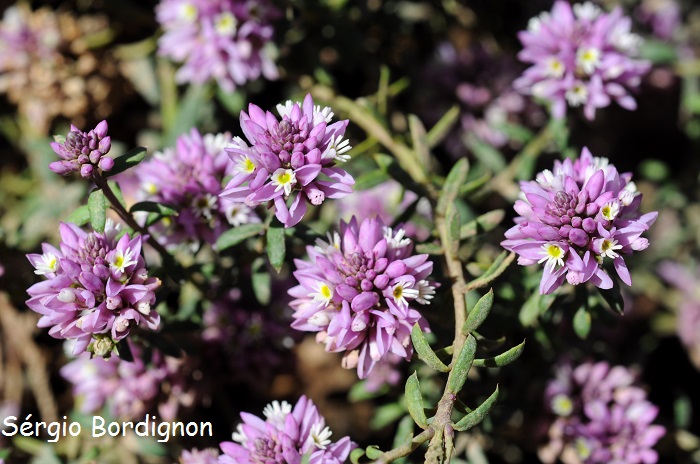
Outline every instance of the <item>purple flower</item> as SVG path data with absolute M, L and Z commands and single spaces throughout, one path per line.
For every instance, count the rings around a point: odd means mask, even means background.
M 236 87 L 258 78 L 262 75 L 268 79 L 276 79 L 278 75 L 274 62 L 276 51 L 272 39 L 274 30 L 270 22 L 279 16 L 279 12 L 268 1 L 254 0 L 162 0 L 156 8 L 157 19 L 166 33 L 158 40 L 158 54 L 184 63 L 175 76 L 179 83 L 189 82 L 202 84 L 214 78 L 225 92 L 233 92 Z
M 302 396 L 293 408 L 289 403 L 274 401 L 263 410 L 266 420 L 245 412 L 241 413 L 242 424 L 238 425 L 237 430 L 233 435 L 234 442 L 224 442 L 219 445 L 224 453 L 219 459 L 220 464 L 241 464 L 272 463 L 300 464 L 303 457 L 309 455 L 309 464 L 341 464 L 347 459 L 350 453 L 356 446 L 349 437 L 345 437 L 334 443 L 330 440 L 332 433 L 319 413 L 317 408 L 311 400 Z
M 186 401 L 190 393 L 184 388 L 181 374 L 182 361 L 161 355 L 159 351 L 153 350 L 150 359 L 143 360 L 143 350 L 137 345 L 129 343 L 134 359 L 132 363 L 116 357 L 107 359 L 91 358 L 87 353 L 83 353 L 60 369 L 60 374 L 72 384 L 74 396 L 81 397 L 80 411 L 85 414 L 92 414 L 107 406 L 111 415 L 116 418 L 125 419 L 138 419 L 151 412 L 158 406 L 160 417 L 170 421 L 176 417 L 177 401 Z M 165 390 L 170 393 L 165 401 Z
M 55 153 L 63 160 L 50 163 L 49 167 L 52 171 L 65 176 L 77 172 L 84 178 L 90 178 L 96 168 L 106 171 L 111 170 L 114 164 L 114 160 L 106 155 L 111 147 L 111 139 L 107 135 L 108 126 L 104 119 L 92 130 L 86 133 L 71 124 L 71 130 L 62 142 L 55 141 L 50 144 Z
M 567 159 L 563 162 L 555 161 L 554 172 L 546 170 L 538 174 L 536 180 L 521 182 L 522 197 L 515 202 L 514 209 L 520 215 L 515 219 L 516 225 L 505 233 L 507 240 L 500 243 L 504 248 L 519 254 L 518 263 L 522 265 L 545 264 L 539 290 L 543 294 L 550 294 L 566 280 L 574 286 L 589 281 L 602 289 L 612 288 L 614 282 L 602 265 L 611 262 L 619 278 L 627 285 L 631 285 L 631 278 L 623 257 L 648 247 L 648 240 L 640 236 L 655 222 L 658 212 L 640 214 L 639 207 L 642 196 L 637 190 L 630 173 L 619 174 L 606 158 L 593 157 L 586 147 L 576 162 Z
M 158 328 L 160 317 L 152 306 L 155 302 L 155 290 L 162 284 L 158 278 L 150 277 L 141 256 L 142 236 L 132 238 L 126 233 L 116 240 L 119 230 L 109 220 L 104 233 L 87 233 L 71 223 L 61 223 L 59 229 L 61 237 L 60 250 L 46 243 L 42 244 L 43 254 L 30 254 L 26 256 L 35 269 L 35 274 L 42 275 L 46 280 L 33 285 L 27 291 L 31 298 L 26 302 L 29 308 L 42 315 L 38 323 L 38 327 L 51 327 L 48 333 L 56 339 L 77 339 L 73 354 L 87 350 L 98 356 L 109 357 L 116 343 L 127 336 L 133 327 L 143 324 L 153 331 Z
M 700 275 L 697 268 L 694 273 L 677 262 L 665 261 L 660 264 L 658 271 L 663 279 L 681 292 L 682 297 L 677 309 L 676 330 L 678 336 L 688 352 L 691 359 L 696 367 L 700 369 L 700 294 L 697 289 Z
M 635 10 L 635 16 L 643 23 L 649 26 L 656 37 L 663 40 L 671 40 L 682 25 L 682 14 L 680 4 L 675 0 L 642 0 Z
M 574 369 L 567 365 L 560 366 L 556 378 L 549 383 L 545 395 L 548 409 L 555 416 L 549 430 L 550 442 L 539 451 L 542 462 L 551 463 L 559 459 L 566 463 L 584 463 L 649 464 L 658 462 L 658 455 L 652 448 L 665 433 L 665 427 L 652 424 L 658 413 L 658 408 L 646 400 L 646 391 L 635 385 L 635 376 L 624 366 L 611 366 L 605 362 L 581 364 Z
M 303 217 L 307 208 L 307 201 L 314 205 L 319 205 L 327 198 L 341 198 L 351 193 L 354 180 L 350 174 L 335 165 L 337 161 L 348 161 L 350 155 L 344 154 L 351 148 L 343 137 L 349 120 L 340 121 L 330 124 L 333 114 L 330 108 L 315 106 L 310 93 L 302 103 L 287 101 L 285 105 L 276 105 L 282 119 L 278 120 L 271 112 L 265 112 L 256 105 L 250 104 L 248 113 L 241 112 L 241 127 L 250 144 L 250 148 L 241 138 L 234 138 L 233 146 L 226 148 L 234 164 L 235 174 L 221 196 L 253 206 L 270 201 L 274 202 L 276 217 L 287 227 L 296 225 Z
M 203 450 L 193 449 L 189 451 L 183 450 L 179 460 L 180 464 L 217 464 L 220 454 L 217 449 L 208 448 Z
M 230 227 L 253 222 L 261 222 L 252 209 L 243 204 L 219 200 L 224 178 L 233 175 L 233 166 L 224 149 L 231 139 L 230 134 L 226 133 L 201 135 L 195 128 L 188 133 L 179 137 L 174 148 L 167 148 L 162 152 L 156 153 L 152 159 L 138 166 L 135 171 L 141 186 L 141 198 L 173 206 L 180 213 L 172 219 L 159 236 L 159 240 L 170 245 L 203 241 L 214 244 L 221 233 Z
M 427 280 L 434 266 L 426 254 L 413 255 L 413 242 L 406 237 L 403 229 L 394 231 L 377 219 L 366 219 L 360 226 L 354 218 L 348 223 L 340 222 L 340 232 L 329 236 L 329 243 L 319 240 L 316 247 L 307 246 L 309 261 L 295 260 L 297 270 L 293 273 L 300 284 L 288 291 L 295 298 L 289 305 L 295 310 L 293 328 L 304 331 L 318 332 L 317 340 L 325 344 L 328 352 L 344 352 L 342 366 L 349 369 L 357 368 L 359 378 L 365 378 L 377 363 L 389 353 L 393 353 L 409 361 L 413 351 L 410 336 L 413 325 L 417 322 L 425 332 L 428 328 L 427 322 L 412 304 L 429 304 L 435 293 L 434 283 Z
M 572 5 L 560 0 L 555 2 L 552 11 L 531 19 L 527 30 L 520 33 L 519 37 L 524 47 L 518 56 L 521 61 L 532 64 L 513 85 L 522 92 L 551 102 L 553 115 L 557 118 L 564 117 L 567 105 L 574 107 L 583 106 L 586 118 L 593 120 L 596 109 L 608 106 L 612 100 L 628 110 L 636 109 L 636 102 L 629 92 L 639 86 L 641 78 L 650 68 L 650 62 L 633 59 L 637 55 L 642 39 L 631 31 L 631 19 L 624 17 L 620 6 L 609 13 L 603 12 L 591 2 Z

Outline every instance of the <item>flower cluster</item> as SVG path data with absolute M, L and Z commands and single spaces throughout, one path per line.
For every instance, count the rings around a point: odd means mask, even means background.
M 106 118 L 119 106 L 128 88 L 120 77 L 115 58 L 89 42 L 89 37 L 109 30 L 109 23 L 106 16 L 85 15 L 78 17 L 68 11 L 54 11 L 46 7 L 33 11 L 23 1 L 6 9 L 0 23 L 0 93 L 6 93 L 11 103 L 18 105 L 18 113 L 26 119 L 34 133 L 46 134 L 55 116 L 62 116 L 80 125 L 85 124 L 85 114 L 93 114 L 100 118 Z
M 295 298 L 289 305 L 295 310 L 293 328 L 304 331 L 318 332 L 317 340 L 325 344 L 328 352 L 344 352 L 342 367 L 350 369 L 356 368 L 360 378 L 365 378 L 377 363 L 390 352 L 408 360 L 412 354 L 410 331 L 417 322 L 424 331 L 428 330 L 427 323 L 420 313 L 411 305 L 417 304 L 428 305 L 435 292 L 434 284 L 427 280 L 434 266 L 426 254 L 413 255 L 413 241 L 407 238 L 403 229 L 393 230 L 378 219 L 367 219 L 360 224 L 353 218 L 349 223 L 340 222 L 340 234 L 334 233 L 327 243 L 319 240 L 317 247 L 307 246 L 309 261 L 295 260 L 297 269 L 293 274 L 300 283 L 288 291 Z
M 78 171 L 83 178 L 90 178 L 93 174 L 96 167 L 105 172 L 111 170 L 114 165 L 114 160 L 106 155 L 111 147 L 111 138 L 107 136 L 108 126 L 107 122 L 103 120 L 92 130 L 86 133 L 72 125 L 70 131 L 62 142 L 55 141 L 50 144 L 52 149 L 63 160 L 50 163 L 49 167 L 52 171 L 62 175 L 69 175 Z
M 261 222 L 252 209 L 242 204 L 222 201 L 219 196 L 224 178 L 232 175 L 232 165 L 224 149 L 232 137 L 227 133 L 201 135 L 196 129 L 192 129 L 189 134 L 180 135 L 174 148 L 168 148 L 154 155 L 152 159 L 138 166 L 135 172 L 140 184 L 142 199 L 163 203 L 175 208 L 178 212 L 177 216 L 167 221 L 169 225 L 158 234 L 159 240 L 172 245 L 182 243 L 203 241 L 214 245 L 220 234 L 230 227 L 252 222 Z
M 220 87 L 227 92 L 233 92 L 236 87 L 258 78 L 262 75 L 268 79 L 276 79 L 278 74 L 273 60 L 276 52 L 272 40 L 274 30 L 271 23 L 280 13 L 268 1 L 252 0 L 162 0 L 156 9 L 157 19 L 165 32 L 158 42 L 158 54 L 185 64 L 177 71 L 175 78 L 179 83 L 189 82 L 199 84 L 215 79 Z
M 128 420 L 138 419 L 158 408 L 159 416 L 165 420 L 175 419 L 179 405 L 192 403 L 194 395 L 187 386 L 181 373 L 183 361 L 163 356 L 158 350 L 153 350 L 149 359 L 144 359 L 144 350 L 134 343 L 128 343 L 135 361 L 129 362 L 114 356 L 108 359 L 91 358 L 87 353 L 83 353 L 61 368 L 60 374 L 73 385 L 73 396 L 81 397 L 80 411 L 85 414 L 91 414 L 99 411 L 106 405 L 113 417 Z M 164 390 L 170 392 L 167 398 L 163 394 Z
M 551 102 L 553 115 L 558 118 L 564 117 L 567 105 L 574 107 L 583 106 L 585 116 L 591 121 L 594 117 L 596 109 L 606 107 L 613 100 L 626 109 L 634 110 L 637 104 L 628 91 L 639 87 L 642 76 L 651 68 L 647 61 L 635 59 L 642 39 L 631 32 L 631 19 L 624 17 L 620 6 L 606 14 L 591 2 L 572 5 L 565 1 L 559 0 L 554 3 L 552 11 L 531 19 L 527 30 L 520 33 L 519 37 L 524 47 L 518 56 L 523 62 L 532 64 L 514 84 L 517 90 Z
M 700 369 L 700 293 L 698 289 L 698 283 L 700 276 L 698 271 L 692 272 L 678 262 L 665 261 L 659 266 L 658 271 L 662 278 L 681 292 L 682 298 L 677 307 L 676 331 L 678 336 L 688 352 L 691 359 L 696 367 Z
M 38 323 L 38 327 L 51 327 L 49 334 L 55 338 L 77 340 L 74 350 L 75 355 L 87 349 L 98 356 L 109 357 L 117 341 L 124 339 L 134 326 L 143 324 L 153 331 L 159 327 L 160 316 L 152 306 L 155 302 L 155 290 L 162 284 L 158 278 L 150 277 L 141 256 L 142 236 L 131 238 L 127 233 L 116 239 L 119 230 L 109 220 L 104 233 L 87 233 L 71 223 L 61 223 L 59 230 L 61 237 L 60 250 L 46 243 L 42 244 L 43 254 L 32 254 L 26 255 L 38 275 L 42 275 L 47 280 L 34 284 L 27 291 L 31 298 L 26 302 L 29 308 L 42 315 Z
M 616 168 L 605 158 L 595 157 L 584 147 L 581 157 L 573 163 L 569 158 L 562 162 L 556 160 L 553 172 L 546 170 L 538 174 L 535 181 L 521 181 L 522 197 L 515 202 L 514 209 L 520 215 L 515 219 L 516 225 L 506 232 L 506 240 L 501 243 L 503 247 L 519 255 L 518 263 L 522 265 L 545 264 L 539 290 L 543 294 L 551 293 L 566 280 L 575 285 L 590 281 L 603 290 L 612 288 L 614 282 L 603 266 L 610 260 L 620 280 L 631 286 L 631 278 L 622 255 L 627 255 L 647 248 L 650 242 L 641 236 L 657 218 L 658 212 L 641 214 L 639 210 L 642 196 L 637 190 L 629 173 L 619 174 Z
M 239 138 L 234 138 L 232 146 L 226 148 L 234 164 L 235 174 L 221 195 L 226 198 L 254 206 L 269 201 L 274 201 L 276 217 L 287 227 L 297 224 L 305 214 L 308 200 L 312 205 L 319 205 L 327 198 L 341 198 L 351 193 L 354 180 L 350 174 L 335 165 L 339 161 L 346 161 L 350 158 L 346 153 L 350 148 L 347 140 L 342 140 L 349 120 L 330 123 L 334 114 L 330 108 L 315 106 L 310 93 L 302 103 L 289 101 L 276 107 L 282 120 L 250 103 L 248 113 L 241 111 L 241 127 L 251 146 Z M 320 175 L 324 176 L 329 180 L 323 180 Z
M 286 463 L 289 464 L 301 464 L 303 456 L 310 455 L 308 462 L 312 464 L 342 464 L 356 446 L 349 437 L 345 437 L 334 443 L 330 439 L 332 432 L 326 425 L 315 404 L 303 395 L 293 408 L 289 403 L 274 401 L 263 410 L 266 420 L 245 412 L 241 413 L 242 424 L 238 425 L 237 430 L 233 435 L 234 442 L 224 442 L 220 444 L 223 454 L 218 461 L 222 464 Z
M 179 462 L 181 464 L 217 464 L 220 455 L 217 449 L 210 448 L 200 450 L 196 449 L 188 450 L 183 450 Z
M 544 395 L 548 408 L 556 416 L 549 429 L 549 443 L 538 453 L 544 463 L 554 463 L 558 458 L 567 464 L 619 463 L 636 464 L 657 463 L 658 455 L 652 448 L 665 433 L 664 427 L 652 424 L 658 413 L 658 408 L 646 400 L 646 392 L 634 384 L 635 378 L 629 370 L 621 366 L 612 367 L 606 362 L 580 364 L 575 370 L 566 365 L 560 367 L 556 378 L 549 383 Z

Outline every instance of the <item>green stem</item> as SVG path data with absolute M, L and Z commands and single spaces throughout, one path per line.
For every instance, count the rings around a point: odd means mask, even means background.
M 428 428 L 416 436 L 411 439 L 411 441 L 407 442 L 396 448 L 382 454 L 375 462 L 384 464 L 392 462 L 395 460 L 408 455 L 422 444 L 429 440 L 434 436 L 435 432 L 434 428 Z

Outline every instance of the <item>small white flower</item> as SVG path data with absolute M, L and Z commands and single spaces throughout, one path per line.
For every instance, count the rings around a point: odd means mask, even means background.
M 638 195 L 638 191 L 635 182 L 630 182 L 620 191 L 618 198 L 624 206 L 629 206 L 633 202 L 634 198 Z
M 545 244 L 540 248 L 544 251 L 544 256 L 537 262 L 540 263 L 546 262 L 545 267 L 549 265 L 552 271 L 557 265 L 564 266 L 564 263 L 563 259 L 566 253 L 566 252 L 562 247 L 557 244 L 553 243 Z
M 330 123 L 334 115 L 330 107 L 325 107 L 321 108 L 320 105 L 315 105 L 313 109 L 313 124 L 316 125 L 322 122 Z
M 573 401 L 567 395 L 563 394 L 557 394 L 552 398 L 551 403 L 551 408 L 554 413 L 562 417 L 566 417 L 570 415 L 573 411 Z
M 580 81 L 576 81 L 571 89 L 567 90 L 565 96 L 569 104 L 573 107 L 577 107 L 586 102 L 588 98 L 588 90 L 585 84 Z
M 248 440 L 248 437 L 246 436 L 242 426 L 242 424 L 238 424 L 236 430 L 232 435 L 232 439 L 237 442 L 243 444 Z
M 618 201 L 613 201 L 605 204 L 601 209 L 601 215 L 608 221 L 613 221 L 618 215 L 620 211 L 620 207 Z
M 225 211 L 226 218 L 229 224 L 235 227 L 245 224 L 250 222 L 250 209 L 248 206 L 238 203 L 232 203 L 228 205 Z
M 422 280 L 417 283 L 418 287 L 418 296 L 416 297 L 416 301 L 421 304 L 430 304 L 430 300 L 434 299 L 435 291 L 435 287 L 429 284 L 429 282 L 425 280 Z
M 603 239 L 600 243 L 600 251 L 601 249 L 600 256 L 603 257 L 608 257 L 614 259 L 620 256 L 616 251 L 623 248 L 622 245 L 618 244 L 618 241 L 614 239 Z
M 283 189 L 286 196 L 290 195 L 292 189 L 294 185 L 296 185 L 297 180 L 294 171 L 290 169 L 278 168 L 272 175 L 271 179 L 273 184 L 276 185 L 275 192 L 277 192 Z
M 38 275 L 45 275 L 51 273 L 55 273 L 57 269 L 58 265 L 58 259 L 54 253 L 48 252 L 40 256 L 39 261 L 35 266 L 35 270 L 34 273 Z
M 407 307 L 408 303 L 407 298 L 416 299 L 419 295 L 419 290 L 408 287 L 410 284 L 409 282 L 401 281 L 393 285 L 392 291 L 392 295 L 394 300 L 396 304 L 402 307 Z
M 550 21 L 550 16 L 549 12 L 543 12 L 538 16 L 532 17 L 528 22 L 528 31 L 534 33 L 538 33 L 541 28 L 542 23 Z
M 280 402 L 276 400 L 264 407 L 263 413 L 267 420 L 267 422 L 272 424 L 280 428 L 284 427 L 286 417 L 290 414 L 292 410 L 292 405 L 285 401 Z
M 197 19 L 198 15 L 198 11 L 196 6 L 189 2 L 183 2 L 180 6 L 179 13 L 179 17 L 183 20 L 189 22 L 193 22 Z
M 150 314 L 151 308 L 150 304 L 147 302 L 143 301 L 138 303 L 137 302 L 136 308 L 141 314 L 148 315 Z
M 597 6 L 590 2 L 584 2 L 586 3 L 576 4 L 572 7 L 575 15 L 578 19 L 589 20 L 593 20 L 597 18 L 601 13 L 601 9 Z
M 237 28 L 237 21 L 234 15 L 227 11 L 222 13 L 215 18 L 215 29 L 217 33 L 221 36 L 226 37 L 232 37 L 235 35 Z
M 202 218 L 209 221 L 213 218 L 213 211 L 217 210 L 218 197 L 208 193 L 202 197 L 198 198 L 193 204 L 193 208 L 197 217 Z
M 333 296 L 334 290 L 327 283 L 323 282 L 317 282 L 317 291 L 308 295 L 312 297 L 312 301 L 322 303 L 324 307 L 327 307 L 331 300 Z
M 403 228 L 399 228 L 394 234 L 392 227 L 384 226 L 384 237 L 387 241 L 387 243 L 391 248 L 395 250 L 410 245 L 412 242 L 410 238 L 405 238 L 405 231 Z
M 287 100 L 284 104 L 280 104 L 276 105 L 277 110 L 280 116 L 280 117 L 284 118 L 285 116 L 289 117 L 295 103 L 291 100 Z M 301 108 L 302 104 L 302 103 L 298 102 L 296 102 Z
M 541 187 L 546 188 L 551 188 L 555 177 L 551 170 L 546 169 L 536 175 L 536 181 Z
M 344 141 L 341 134 L 340 134 L 334 137 L 331 137 L 328 147 L 321 157 L 325 160 L 332 159 L 343 162 L 347 162 L 351 158 L 350 155 L 343 155 L 352 148 L 349 144 L 349 142 L 346 138 Z
M 593 73 L 598 65 L 600 64 L 601 52 L 600 50 L 594 47 L 582 47 L 577 50 L 576 65 L 585 73 L 589 75 Z
M 565 70 L 565 66 L 563 62 L 558 58 L 553 56 L 545 59 L 545 73 L 547 76 L 559 79 L 564 75 Z
M 330 436 L 331 438 L 332 434 L 329 427 L 321 428 L 325 425 L 321 423 L 315 423 L 311 428 L 310 433 L 310 437 L 313 441 L 314 445 L 319 449 L 325 450 L 327 446 L 331 444 Z
M 138 261 L 134 251 L 127 247 L 126 252 L 121 249 L 116 249 L 112 260 L 110 263 L 110 268 L 116 272 L 124 273 L 126 268 L 135 264 L 137 264 Z

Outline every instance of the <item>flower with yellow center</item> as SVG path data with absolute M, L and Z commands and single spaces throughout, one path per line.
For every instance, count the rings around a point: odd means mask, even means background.
M 577 51 L 576 63 L 578 68 L 580 68 L 585 74 L 589 75 L 593 73 L 600 62 L 601 52 L 599 49 L 592 47 L 586 47 L 584 48 L 579 48 Z
M 293 187 L 296 183 L 296 177 L 294 171 L 290 169 L 279 168 L 273 173 L 271 178 L 272 182 L 276 187 L 274 192 L 277 192 L 283 189 L 286 196 L 290 195 L 291 191 Z
M 567 417 L 572 413 L 573 409 L 573 401 L 567 395 L 563 394 L 557 394 L 552 398 L 551 403 L 551 408 L 553 412 L 559 416 L 563 417 Z
M 188 22 L 193 22 L 197 19 L 198 15 L 198 10 L 196 6 L 189 2 L 184 2 L 180 7 L 180 13 L 179 11 L 180 18 Z
M 567 90 L 565 96 L 569 104 L 574 107 L 580 106 L 581 104 L 585 103 L 588 97 L 588 90 L 585 84 L 581 81 L 577 81 L 571 89 Z
M 545 244 L 540 248 L 544 251 L 544 256 L 537 262 L 540 263 L 546 262 L 545 267 L 549 265 L 552 271 L 557 265 L 564 266 L 564 262 L 563 259 L 566 253 L 566 252 L 562 247 L 557 244 L 553 243 Z
M 558 78 L 556 79 L 560 78 L 564 75 L 565 67 L 562 61 L 556 57 L 551 57 L 546 60 L 545 64 L 546 74 L 551 77 Z
M 615 251 L 622 248 L 622 245 L 619 245 L 617 240 L 613 239 L 603 239 L 600 245 L 601 253 L 600 252 L 601 257 L 609 257 L 613 259 L 617 258 L 620 255 Z
M 55 273 L 57 269 L 58 265 L 58 259 L 53 253 L 47 252 L 49 253 L 42 254 L 39 261 L 36 265 L 35 274 L 40 275 L 45 275 L 51 273 Z
M 612 202 L 607 202 L 601 209 L 601 215 L 608 221 L 612 221 L 618 216 L 620 209 L 619 203 L 616 201 Z
M 392 295 L 394 300 L 397 305 L 404 307 L 408 307 L 408 302 L 406 298 L 416 299 L 419 295 L 419 290 L 411 288 L 408 288 L 409 282 L 399 281 L 392 289 Z
M 221 36 L 228 37 L 233 37 L 237 29 L 237 21 L 235 17 L 232 13 L 228 12 L 222 12 L 215 20 L 215 29 L 217 33 Z
M 116 249 L 114 255 L 112 262 L 110 262 L 110 268 L 114 271 L 120 273 L 124 273 L 126 268 L 135 264 L 137 264 L 137 259 L 133 250 L 127 247 L 126 252 L 120 249 Z
M 333 296 L 334 291 L 327 283 L 323 282 L 319 282 L 317 288 L 317 292 L 309 294 L 312 296 L 312 301 L 323 303 L 324 308 L 328 306 Z

